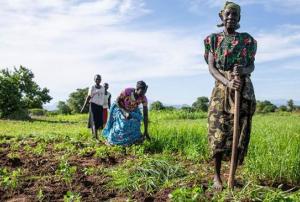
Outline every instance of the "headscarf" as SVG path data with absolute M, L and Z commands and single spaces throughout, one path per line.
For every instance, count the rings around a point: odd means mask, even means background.
M 136 88 L 139 89 L 147 89 L 148 87 L 144 81 L 138 81 L 136 85 Z
M 226 0 L 224 7 L 220 12 L 221 15 L 223 15 L 223 12 L 227 9 L 232 8 L 230 9 L 235 9 L 238 13 L 240 16 L 241 12 L 241 7 L 237 4 L 233 2 L 227 1 Z M 217 25 L 219 27 L 225 26 L 224 25 L 223 21 L 222 23 Z M 236 29 L 238 29 L 240 26 L 238 22 L 237 25 Z

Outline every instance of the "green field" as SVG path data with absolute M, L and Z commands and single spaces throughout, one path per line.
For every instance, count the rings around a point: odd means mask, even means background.
M 30 121 L 18 121 L 0 120 L 0 201 L 5 201 L 9 199 L 22 199 L 30 201 L 300 201 L 300 115 L 291 113 L 276 113 L 261 115 L 255 115 L 249 151 L 244 166 L 239 168 L 237 178 L 239 186 L 232 192 L 226 189 L 222 192 L 216 194 L 212 188 L 213 165 L 210 159 L 207 142 L 207 123 L 206 114 L 200 113 L 189 113 L 180 111 L 168 112 L 158 112 L 150 111 L 150 119 L 149 132 L 152 138 L 150 142 L 128 148 L 116 147 L 108 147 L 92 139 L 90 132 L 86 127 L 87 115 L 52 116 L 38 117 Z M 228 174 L 228 162 L 223 165 L 223 180 L 225 185 Z

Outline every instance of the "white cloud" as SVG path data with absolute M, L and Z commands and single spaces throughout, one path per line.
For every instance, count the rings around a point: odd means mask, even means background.
M 7 0 L 0 3 L 0 12 L 3 17 L 0 20 L 0 64 L 1 68 L 23 65 L 33 70 L 40 85 L 50 87 L 51 94 L 59 98 L 66 96 L 76 88 L 83 87 L 90 84 L 95 73 L 102 73 L 104 81 L 125 81 L 158 77 L 185 75 L 189 75 L 201 72 L 201 68 L 206 68 L 203 63 L 201 46 L 203 37 L 168 29 L 153 31 L 131 29 L 129 24 L 138 17 L 149 13 L 142 0 L 99 0 L 78 2 L 53 0 L 49 1 L 39 0 Z
M 249 5 L 260 5 L 264 7 L 266 9 L 270 11 L 273 11 L 287 13 L 291 14 L 292 13 L 299 13 L 300 11 L 300 1 L 296 0 L 244 0 L 234 0 L 233 2 L 237 3 L 242 6 Z M 190 10 L 194 12 L 200 13 L 204 13 L 207 8 L 207 7 L 212 8 L 216 7 L 222 9 L 226 0 L 187 0 L 190 4 Z
M 299 57 L 300 55 L 300 36 L 299 32 L 300 30 L 298 26 L 288 25 L 283 25 L 285 26 L 280 26 L 276 29 L 274 29 L 270 32 L 263 32 L 259 34 L 256 38 L 258 42 L 257 62 L 262 63 L 268 62 L 277 61 L 290 58 Z
M 41 86 L 50 88 L 51 95 L 57 99 L 65 99 L 74 89 L 90 85 L 94 74 L 99 73 L 103 75 L 104 81 L 126 84 L 136 80 L 151 78 L 189 75 L 193 75 L 208 71 L 203 59 L 203 43 L 204 33 L 193 33 L 176 29 L 167 28 L 154 30 L 147 30 L 139 25 L 132 26 L 137 18 L 148 14 L 152 11 L 147 9 L 143 0 L 91 0 L 87 1 L 63 0 L 1 0 L 0 5 L 0 34 L 0 68 L 23 65 L 33 70 L 37 81 Z M 286 33 L 280 30 L 269 32 L 262 32 L 256 36 L 259 45 L 257 59 L 258 64 L 276 60 L 300 56 L 300 38 L 298 26 L 290 25 L 285 27 Z M 222 1 L 206 1 L 214 6 L 222 5 Z M 115 95 L 120 90 L 112 86 L 115 90 Z

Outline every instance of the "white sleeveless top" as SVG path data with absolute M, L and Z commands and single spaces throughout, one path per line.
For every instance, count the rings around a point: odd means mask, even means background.
M 109 98 L 111 95 L 108 91 L 107 93 L 106 96 L 104 91 L 104 99 L 103 108 L 108 109 L 109 108 L 108 104 Z
M 104 97 L 105 91 L 104 87 L 100 85 L 100 88 L 99 89 L 94 86 L 96 85 L 94 85 L 89 88 L 88 95 L 91 96 L 90 102 L 94 103 L 95 104 L 103 106 L 104 101 Z

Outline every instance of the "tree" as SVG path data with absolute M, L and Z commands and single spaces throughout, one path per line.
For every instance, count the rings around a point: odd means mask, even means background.
M 85 99 L 88 93 L 88 88 L 79 89 L 79 88 L 74 92 L 73 92 L 69 95 L 69 99 L 67 100 L 67 104 L 70 108 L 73 114 L 74 113 L 80 113 L 80 111 L 85 101 Z M 84 112 L 88 112 L 88 109 L 85 109 Z
M 13 75 L 19 82 L 19 87 L 23 95 L 22 100 L 24 103 L 26 108 L 30 109 L 33 108 L 43 108 L 42 105 L 51 101 L 51 96 L 49 96 L 49 90 L 46 88 L 41 89 L 38 85 L 38 84 L 33 81 L 34 77 L 34 76 L 33 72 L 28 69 L 24 67 L 20 66 L 19 70 L 15 68 L 15 71 Z
M 291 99 L 287 101 L 287 107 L 288 111 L 292 112 L 293 110 L 294 112 L 295 108 L 294 101 Z
M 270 101 L 266 100 L 264 101 L 257 101 L 257 103 L 256 112 L 260 113 L 264 113 L 275 112 L 276 108 L 277 109 L 276 105 L 272 104 Z
M 184 106 L 183 107 L 182 105 L 181 110 L 188 112 L 195 112 L 196 109 L 190 106 L 186 105 Z
M 57 110 L 59 114 L 71 114 L 71 110 L 69 106 L 64 102 L 63 101 L 59 101 L 57 105 L 57 109 L 59 110 Z
M 165 106 L 161 103 L 163 102 L 158 101 L 154 101 L 156 102 L 151 103 L 150 108 L 152 110 L 161 110 L 165 109 Z
M 8 76 L 6 70 L 2 70 L 0 73 L 0 118 L 6 118 L 11 114 L 18 111 L 23 108 L 21 101 L 22 95 L 17 81 L 9 75 Z
M 171 111 L 175 110 L 177 109 L 173 106 L 166 106 L 165 105 L 164 110 Z
M 9 118 L 11 115 L 25 113 L 28 109 L 35 108 L 42 108 L 42 105 L 48 102 L 52 99 L 49 95 L 49 90 L 46 88 L 41 89 L 38 84 L 33 81 L 34 77 L 33 72 L 26 68 L 22 66 L 18 68 L 14 68 L 14 70 L 10 72 L 7 68 L 0 71 L 0 118 Z
M 192 104 L 192 107 L 196 109 L 197 110 L 203 111 L 206 112 L 208 111 L 208 107 L 209 99 L 207 97 L 203 96 L 202 97 L 198 97 L 196 101 Z
M 285 105 L 281 105 L 278 109 L 280 111 L 287 111 L 287 107 Z

